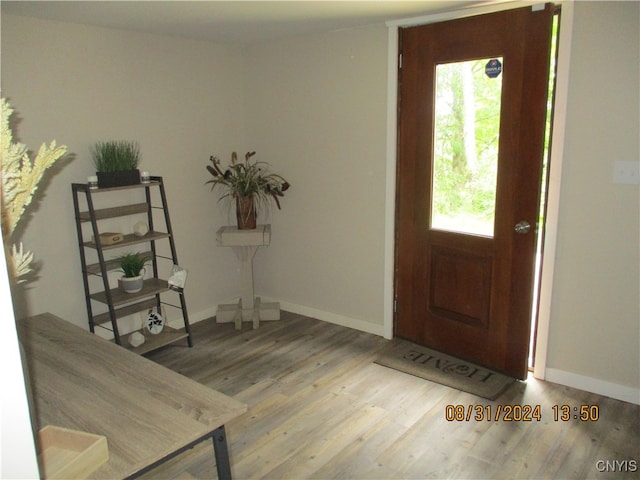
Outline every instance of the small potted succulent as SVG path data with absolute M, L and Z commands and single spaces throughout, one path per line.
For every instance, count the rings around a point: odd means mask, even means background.
M 250 160 L 257 152 L 246 152 L 244 162 L 238 162 L 237 153 L 233 151 L 230 165 L 223 171 L 220 160 L 217 156 L 210 156 L 211 165 L 207 165 L 207 169 L 214 178 L 205 183 L 212 184 L 212 190 L 220 186 L 224 192 L 219 199 L 230 198 L 235 199 L 237 224 L 239 229 L 255 229 L 257 212 L 262 205 L 274 200 L 279 210 L 281 208 L 279 198 L 284 196 L 284 192 L 291 186 L 281 175 L 267 172 L 269 165 L 265 162 Z
M 151 258 L 150 257 L 139 252 L 132 253 L 130 252 L 117 257 L 120 267 L 120 271 L 124 274 L 118 281 L 122 289 L 127 293 L 136 293 L 142 290 L 144 282 L 144 266 L 148 263 Z
M 108 141 L 104 142 L 98 142 L 92 146 L 91 152 L 98 179 L 98 187 L 103 188 L 139 184 L 140 182 L 140 172 L 138 169 L 138 164 L 140 160 L 140 152 L 137 142 L 131 141 Z

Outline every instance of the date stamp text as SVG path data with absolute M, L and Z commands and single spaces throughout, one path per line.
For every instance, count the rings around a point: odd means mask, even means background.
M 551 414 L 554 422 L 567 422 L 571 421 L 586 422 L 594 422 L 598 421 L 600 414 L 598 405 L 581 405 L 577 406 L 563 405 L 553 405 L 549 411 L 543 412 L 542 405 L 530 405 L 526 404 L 520 405 L 501 404 L 491 405 L 472 404 L 464 405 L 460 404 L 454 405 L 450 404 L 445 406 L 445 420 L 451 422 L 473 421 L 478 422 L 490 421 L 515 422 L 540 422 L 545 414 Z

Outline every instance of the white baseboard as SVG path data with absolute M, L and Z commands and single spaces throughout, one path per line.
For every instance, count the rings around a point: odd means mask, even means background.
M 384 326 L 381 324 L 377 324 L 333 313 L 296 304 L 281 301 L 280 306 L 282 310 L 306 316 L 338 325 L 381 336 L 384 334 Z M 266 300 L 269 301 L 278 301 L 276 300 Z
M 606 396 L 627 402 L 640 405 L 640 389 L 626 386 L 576 374 L 557 369 L 547 368 L 545 371 L 545 380 L 551 382 L 571 387 Z
M 267 302 L 279 302 L 281 311 L 286 311 L 297 314 L 306 316 L 338 325 L 343 326 L 379 336 L 383 336 L 384 328 L 383 324 L 376 324 L 329 312 L 293 303 L 279 301 L 268 297 L 261 296 L 262 301 Z M 190 324 L 193 324 L 216 315 L 217 310 L 217 306 L 189 315 Z M 182 317 L 170 321 L 169 325 L 175 328 L 184 328 Z M 235 303 L 239 300 L 235 298 L 223 303 Z
M 375 324 L 345 316 L 328 312 L 321 310 L 292 303 L 279 301 L 276 299 L 261 296 L 261 299 L 266 302 L 279 302 L 281 310 L 309 317 L 372 334 L 383 336 L 384 326 L 381 324 Z M 190 315 L 190 324 L 215 316 L 218 307 L 213 307 L 209 309 Z M 184 325 L 181 318 L 170 321 L 170 325 L 181 329 Z M 224 303 L 235 303 L 239 299 L 235 299 Z

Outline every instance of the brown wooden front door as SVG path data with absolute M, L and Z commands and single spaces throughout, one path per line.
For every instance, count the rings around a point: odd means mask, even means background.
M 398 176 L 396 206 L 395 335 L 521 378 L 526 378 L 533 284 L 535 248 L 544 142 L 553 7 L 549 4 L 541 11 L 529 7 L 400 30 L 401 66 L 399 72 Z

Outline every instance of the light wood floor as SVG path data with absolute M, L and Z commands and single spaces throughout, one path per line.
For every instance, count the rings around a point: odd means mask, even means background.
M 232 471 L 235 479 L 387 479 L 468 478 L 535 479 L 640 478 L 640 406 L 533 379 L 517 383 L 494 402 L 373 364 L 377 352 L 387 341 L 380 337 L 285 312 L 279 322 L 264 322 L 254 331 L 247 322 L 239 332 L 230 324 L 217 324 L 211 319 L 193 325 L 195 347 L 172 346 L 153 353 L 148 358 L 248 404 L 249 412 L 227 425 Z M 445 418 L 446 405 L 488 405 L 541 405 L 541 422 L 472 421 L 448 422 Z M 146 478 L 216 478 L 212 444 L 205 442 L 147 474 Z M 554 422 L 552 406 L 565 404 L 570 406 L 599 405 L 598 422 Z M 625 466 L 635 472 L 598 472 L 607 465 L 597 461 L 628 461 Z

